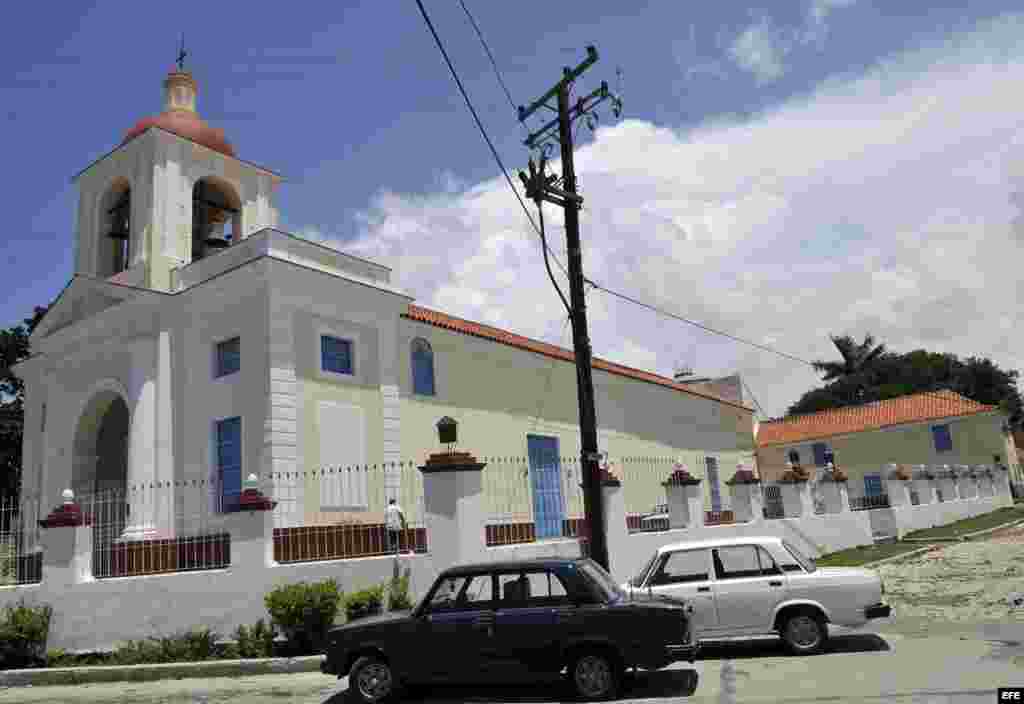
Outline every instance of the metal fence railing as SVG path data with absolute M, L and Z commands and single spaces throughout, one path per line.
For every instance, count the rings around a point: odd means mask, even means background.
M 920 505 L 921 501 L 920 500 L 920 495 L 918 491 L 912 489 L 909 493 L 910 503 L 914 506 Z
M 40 530 L 38 522 L 39 495 L 30 493 L 22 493 L 21 497 L 0 495 L 0 586 L 22 585 L 39 583 L 42 579 L 42 551 L 40 543 Z
M 852 511 L 868 510 L 882 508 L 890 508 L 890 500 L 888 494 L 884 494 L 849 497 L 849 506 Z
M 219 481 L 195 480 L 136 482 L 123 487 L 80 493 L 75 497 L 92 529 L 92 574 L 98 579 L 225 568 L 230 565 L 230 537 L 225 526 L 225 514 L 237 504 L 240 491 L 225 490 Z
M 427 550 L 423 487 L 420 466 L 422 462 L 404 461 L 369 465 L 330 467 L 308 471 L 271 473 L 264 478 L 265 492 L 279 502 L 274 510 L 273 548 L 275 561 L 289 563 L 344 559 L 413 552 L 422 553 Z M 392 498 L 405 520 L 405 528 L 396 516 L 395 531 L 388 527 L 388 506 Z
M 486 466 L 483 475 L 483 493 L 486 517 L 485 534 L 486 544 L 490 547 L 533 542 L 537 540 L 559 538 L 577 538 L 584 535 L 584 502 L 579 458 L 564 457 L 550 458 L 548 466 L 531 471 L 529 459 L 523 456 L 481 457 Z
M 770 483 L 766 483 L 762 485 L 763 515 L 765 519 L 780 519 L 785 517 L 785 512 L 781 492 L 781 485 Z

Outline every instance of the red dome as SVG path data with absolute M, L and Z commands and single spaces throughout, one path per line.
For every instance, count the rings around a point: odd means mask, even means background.
M 233 148 L 226 139 L 222 130 L 211 127 L 195 113 L 189 110 L 168 110 L 158 115 L 149 117 L 141 120 L 125 134 L 122 144 L 126 143 L 151 127 L 158 127 L 231 157 L 236 156 Z

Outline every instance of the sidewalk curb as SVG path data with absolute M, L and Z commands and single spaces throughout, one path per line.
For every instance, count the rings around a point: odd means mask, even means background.
M 216 660 L 195 662 L 150 664 L 121 666 L 91 666 L 60 668 L 42 668 L 0 671 L 0 691 L 8 687 L 74 685 L 90 683 L 131 681 L 138 682 L 174 679 L 221 677 L 236 677 L 269 674 L 281 674 L 319 672 L 320 655 L 291 658 L 268 658 L 241 660 Z
M 1024 518 L 1006 524 L 952 538 L 929 540 L 927 545 L 922 548 L 861 565 L 860 568 L 869 568 L 886 563 L 904 559 L 924 553 L 941 544 L 966 542 L 971 538 L 1018 526 L 1024 524 Z M 908 539 L 900 542 L 919 542 L 924 543 L 927 539 Z
M 872 562 L 860 565 L 859 568 L 864 569 L 869 569 L 879 565 L 904 559 L 924 553 L 932 549 L 935 545 L 929 544 L 927 546 L 886 558 Z

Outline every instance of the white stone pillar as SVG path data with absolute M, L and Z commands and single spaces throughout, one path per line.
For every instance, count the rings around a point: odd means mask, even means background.
M 624 493 L 620 481 L 602 481 L 603 500 L 605 513 L 604 523 L 609 562 L 609 571 L 618 582 L 623 582 L 630 577 L 637 566 L 632 561 L 633 556 L 629 550 L 629 533 L 626 520 L 626 510 Z
M 307 506 L 303 471 L 310 468 L 300 466 L 298 452 L 298 417 L 299 411 L 293 325 L 293 310 L 275 301 L 272 293 L 268 305 L 267 333 L 268 337 L 268 371 L 266 404 L 263 419 L 262 441 L 259 448 L 260 460 L 261 486 L 273 485 L 273 499 L 285 502 L 283 509 L 275 512 L 279 520 L 279 527 L 288 527 L 302 524 L 307 511 L 316 510 L 320 506 Z M 243 457 L 248 457 L 249 444 L 245 444 Z M 315 342 L 319 351 L 319 339 Z
M 735 521 L 739 523 L 754 523 L 763 520 L 762 499 L 762 492 L 760 483 L 734 483 L 729 485 L 731 504 Z
M 45 520 L 53 526 L 42 528 L 41 540 L 43 548 L 42 580 L 48 591 L 58 593 L 77 584 L 93 581 L 92 568 L 92 527 L 82 520 L 82 507 L 75 503 L 72 490 L 65 490 L 62 505 L 54 509 Z
M 132 403 L 127 474 L 127 488 L 128 510 L 127 525 L 122 536 L 124 540 L 142 540 L 154 538 L 156 534 L 155 490 L 157 459 L 157 389 L 156 368 L 158 344 L 156 340 L 147 339 L 137 342 L 132 350 L 132 367 L 129 373 L 128 392 Z
M 849 503 L 846 490 L 846 485 L 845 481 L 837 481 L 829 477 L 825 477 L 819 484 L 819 491 L 825 505 L 825 514 L 838 514 L 850 511 Z
M 687 527 L 690 522 L 690 512 L 684 485 L 678 483 L 666 482 L 662 484 L 665 488 L 669 518 L 669 529 L 681 529 Z
M 935 502 L 934 489 L 933 482 L 927 478 L 928 469 L 926 465 L 915 465 L 914 472 L 913 486 L 918 496 L 919 501 L 919 505 L 929 505 Z
M 273 532 L 274 526 L 272 506 L 249 510 L 241 510 L 228 514 L 225 518 L 225 526 L 231 537 L 230 562 L 232 570 L 238 570 L 244 572 L 257 572 L 266 568 L 275 566 L 273 543 Z M 243 485 L 243 491 L 255 491 L 261 495 L 258 479 L 255 474 L 250 474 Z
M 469 454 L 433 454 L 419 470 L 423 473 L 425 518 L 428 550 L 439 568 L 482 560 L 486 554 L 485 520 L 486 516 L 482 490 L 482 471 L 485 466 Z
M 813 516 L 813 502 L 808 481 L 788 481 L 779 483 L 785 518 L 795 518 Z

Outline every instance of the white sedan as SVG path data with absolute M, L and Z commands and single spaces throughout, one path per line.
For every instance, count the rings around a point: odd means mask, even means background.
M 882 603 L 884 587 L 877 572 L 855 568 L 821 568 L 785 540 L 771 535 L 677 543 L 660 547 L 637 575 L 623 586 L 626 591 L 639 591 L 685 599 L 693 606 L 692 623 L 699 640 L 716 640 L 748 636 L 779 635 L 792 653 L 809 654 L 821 651 L 828 637 L 827 624 L 858 627 L 870 619 L 889 617 L 892 608 Z

